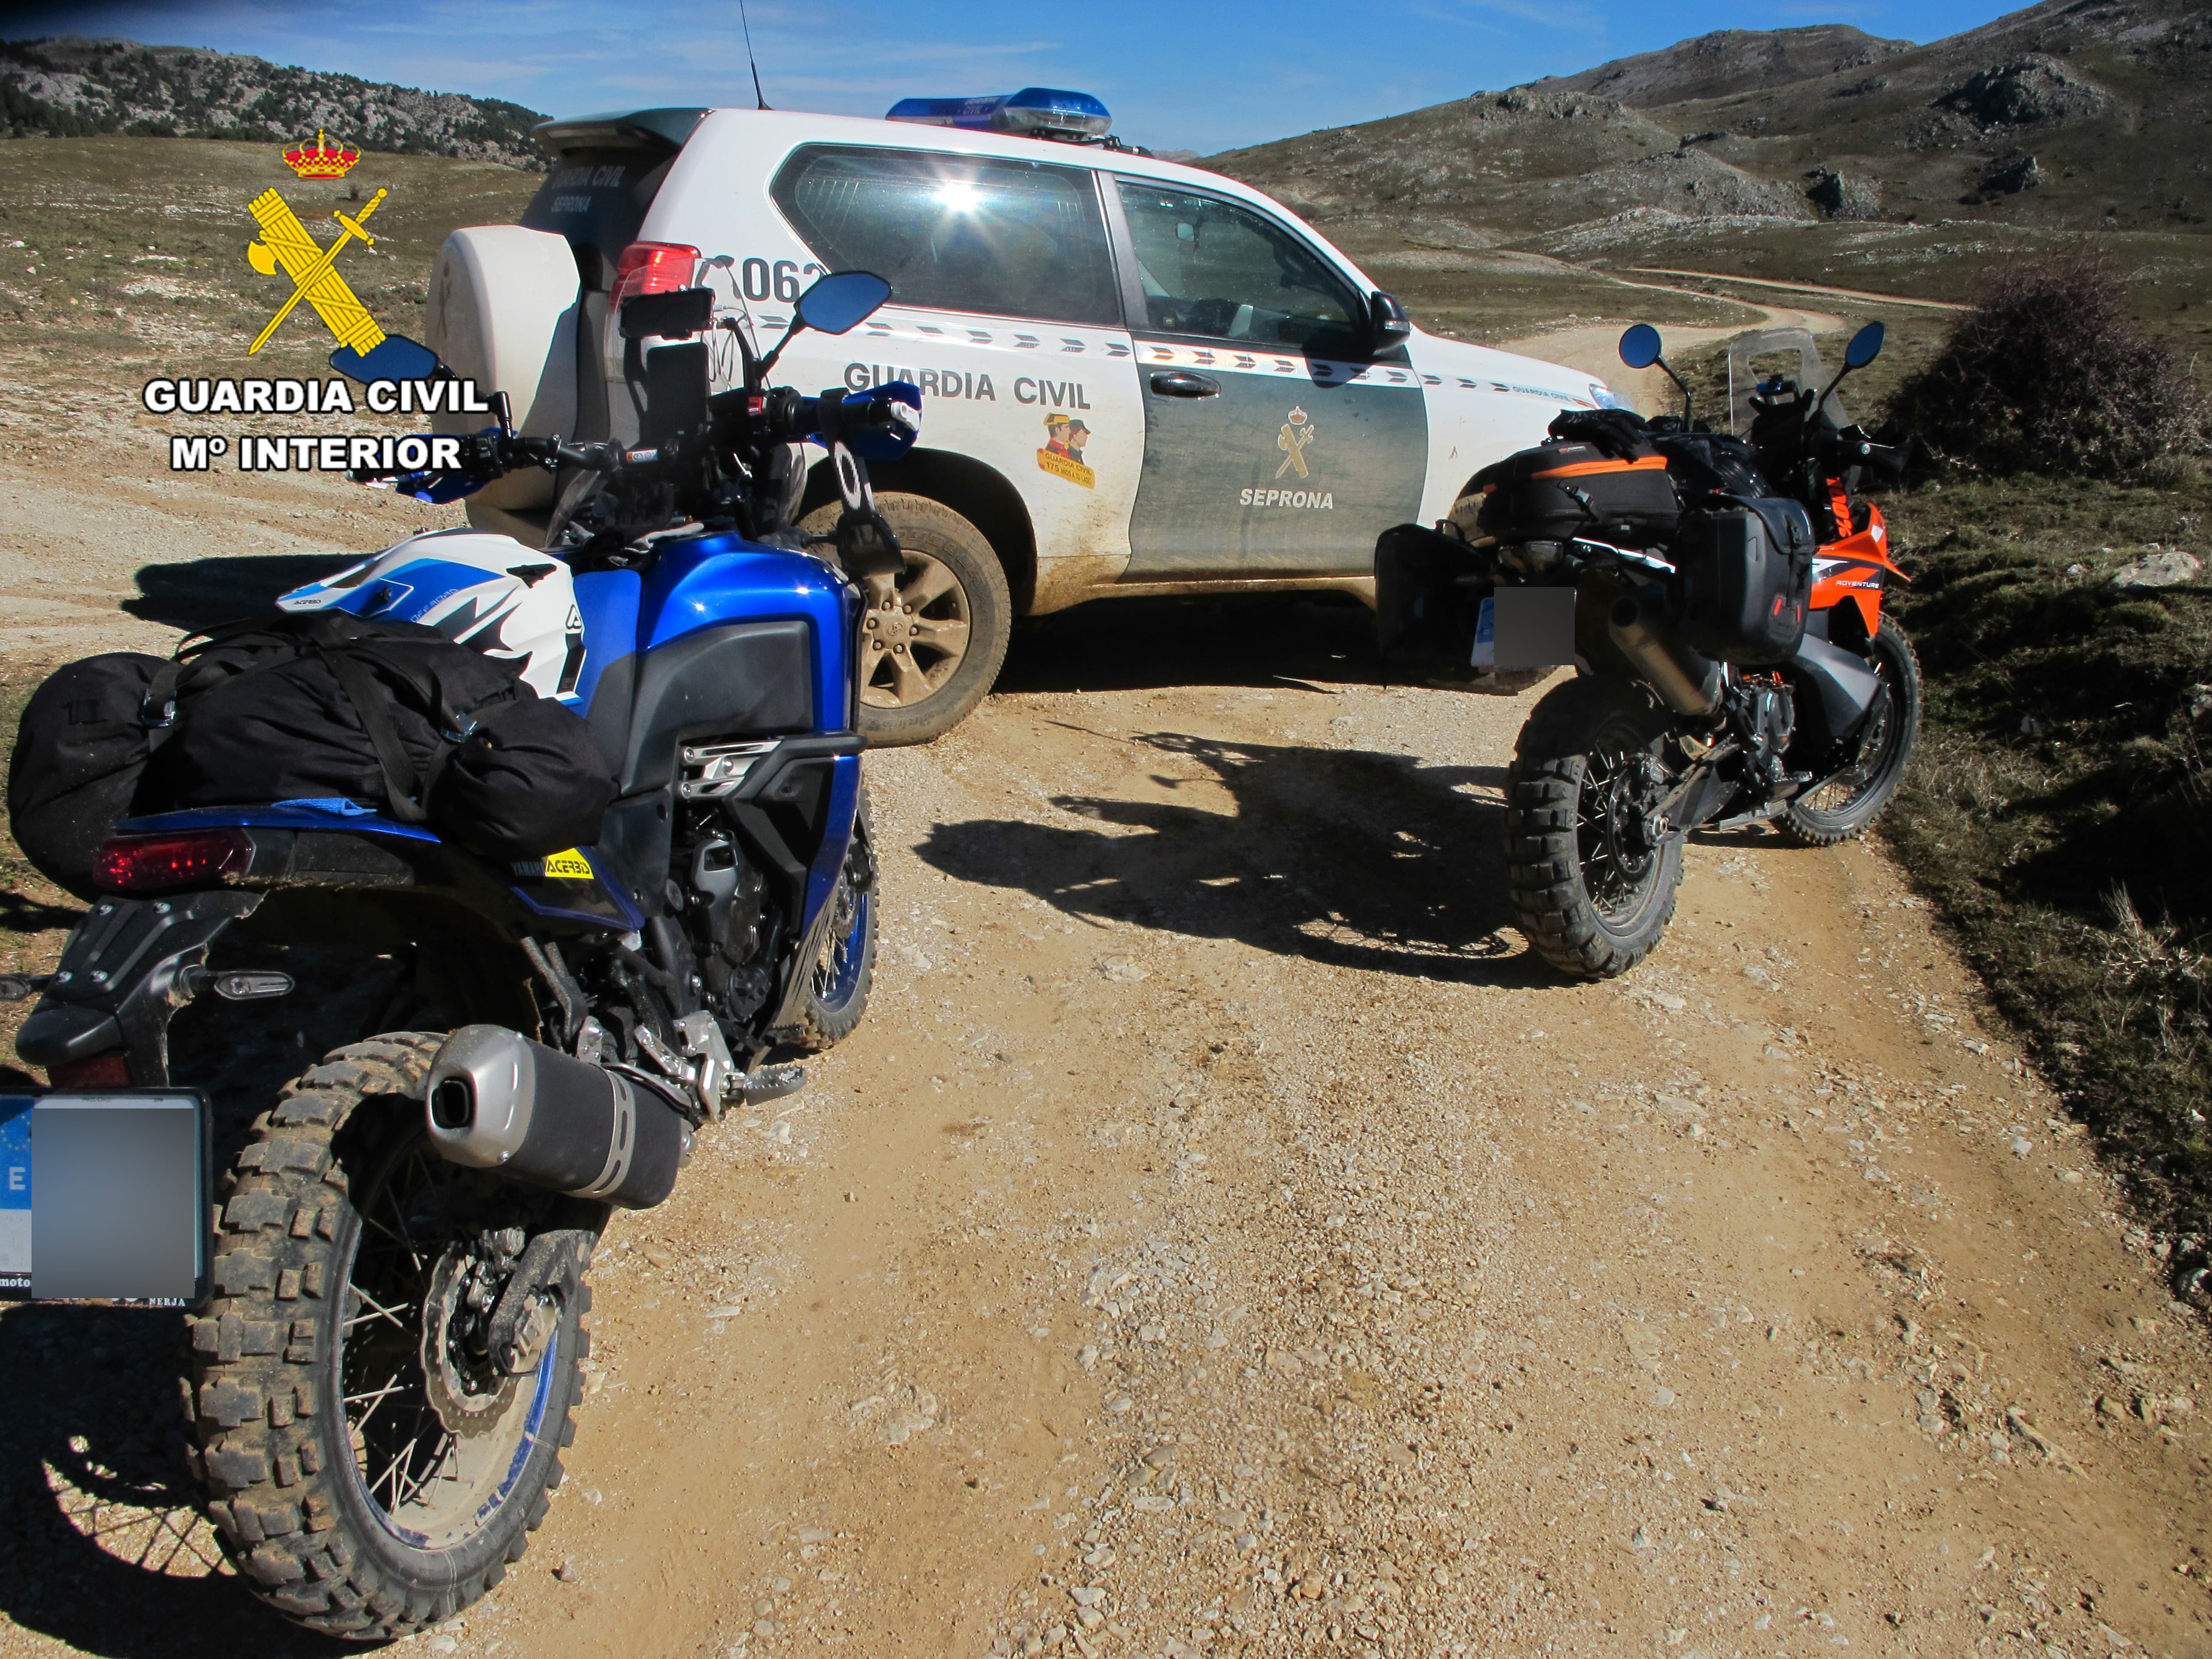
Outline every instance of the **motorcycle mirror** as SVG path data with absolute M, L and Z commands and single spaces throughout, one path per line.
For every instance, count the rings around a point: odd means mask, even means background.
M 819 278 L 799 298 L 796 307 L 799 324 L 830 335 L 843 335 L 869 317 L 891 296 L 891 283 L 869 271 L 849 270 L 833 273 Z
M 343 345 L 331 354 L 327 362 L 334 371 L 362 383 L 428 380 L 443 371 L 445 367 L 429 348 L 404 336 L 390 335 L 366 354 Z
M 1646 324 L 1637 324 L 1627 329 L 1620 338 L 1619 354 L 1625 365 L 1632 369 L 1642 370 L 1660 361 L 1662 351 L 1662 338 L 1656 328 Z
M 1864 368 L 1875 361 L 1882 349 L 1886 336 L 1885 326 L 1881 321 L 1874 321 L 1868 324 L 1855 334 L 1848 344 L 1845 352 L 1845 367 L 1854 370 Z

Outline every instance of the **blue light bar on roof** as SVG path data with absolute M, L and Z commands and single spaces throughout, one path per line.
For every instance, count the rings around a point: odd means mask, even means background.
M 1102 137 L 1111 130 L 1111 115 L 1098 99 L 1079 92 L 1031 87 L 1011 94 L 964 98 L 908 98 L 897 102 L 888 113 L 889 119 L 981 131 L 991 131 L 1025 137 L 1078 139 Z

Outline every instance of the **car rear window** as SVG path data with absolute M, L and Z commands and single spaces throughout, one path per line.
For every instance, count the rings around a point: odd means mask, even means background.
M 554 161 L 549 174 L 520 221 L 526 228 L 563 234 L 576 252 L 581 280 L 586 288 L 604 292 L 611 287 L 619 255 L 634 240 L 675 155 L 666 149 L 582 149 L 565 152 Z
M 891 283 L 895 304 L 1076 324 L 1111 325 L 1121 320 L 1112 264 L 1093 174 L 1088 170 L 1035 162 L 896 149 L 808 146 L 795 151 L 777 174 L 771 194 L 792 227 L 829 268 L 871 270 Z

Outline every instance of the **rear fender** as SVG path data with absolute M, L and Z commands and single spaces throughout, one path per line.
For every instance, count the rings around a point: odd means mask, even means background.
M 171 1015 L 191 998 L 187 970 L 204 964 L 209 948 L 222 932 L 259 907 L 261 893 L 215 890 L 159 899 L 110 898 L 99 902 L 73 933 L 47 989 L 16 1036 L 17 1052 L 27 1063 L 48 1069 L 118 1049 L 125 1053 L 134 1087 L 163 1087 L 168 1084 L 167 1028 Z

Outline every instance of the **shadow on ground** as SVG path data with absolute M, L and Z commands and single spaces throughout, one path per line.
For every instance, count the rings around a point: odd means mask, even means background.
M 1348 595 L 1239 595 L 1206 599 L 1131 599 L 1097 602 L 1027 622 L 1018 627 L 995 688 L 1000 692 L 1071 692 L 1219 686 L 1297 689 L 1301 684 L 1377 684 L 1383 678 L 1371 611 Z
M 0 1612 L 21 1628 L 107 1659 L 167 1659 L 179 1654 L 334 1656 L 360 1650 L 308 1635 L 255 1603 L 223 1567 L 186 1467 L 180 1394 L 185 1316 L 173 1310 L 33 1304 L 11 1308 L 0 1321 L 9 1364 L 9 1407 L 0 1422 Z
M 8 1360 L 8 1406 L 0 1415 L 0 1614 L 21 1626 L 103 1659 L 168 1659 L 182 1654 L 330 1659 L 368 1650 L 310 1634 L 260 1606 L 224 1565 L 185 1458 L 186 1316 L 173 1310 L 33 1304 L 0 1308 L 0 1352 Z M 243 933 L 224 936 L 210 964 L 221 969 L 283 964 L 301 980 L 296 996 L 267 1003 L 232 1004 L 203 996 L 180 1011 L 169 1029 L 173 1076 L 179 1085 L 204 1089 L 211 1103 L 213 1164 L 226 1170 L 284 1083 L 331 1048 L 398 1023 L 386 1010 L 401 990 L 398 964 L 341 948 L 298 947 L 284 957 Z
M 1462 982 L 1551 983 L 1510 925 L 1500 836 L 1502 769 L 1426 766 L 1394 754 L 1228 742 L 1171 732 L 1129 739 L 1173 763 L 1195 763 L 1232 794 L 1233 815 L 1202 805 L 1082 797 L 1054 798 L 1059 811 L 1101 827 L 981 819 L 937 826 L 917 850 L 927 864 L 966 881 L 1023 889 L 1072 915 L 1240 942 L 1255 950 L 1346 967 Z M 1189 778 L 1156 775 L 1153 782 L 1171 792 L 1188 786 Z
M 281 594 L 337 572 L 359 561 L 354 556 L 268 555 L 222 556 L 143 567 L 135 575 L 141 592 L 121 602 L 120 610 L 143 619 L 191 631 L 269 612 Z

